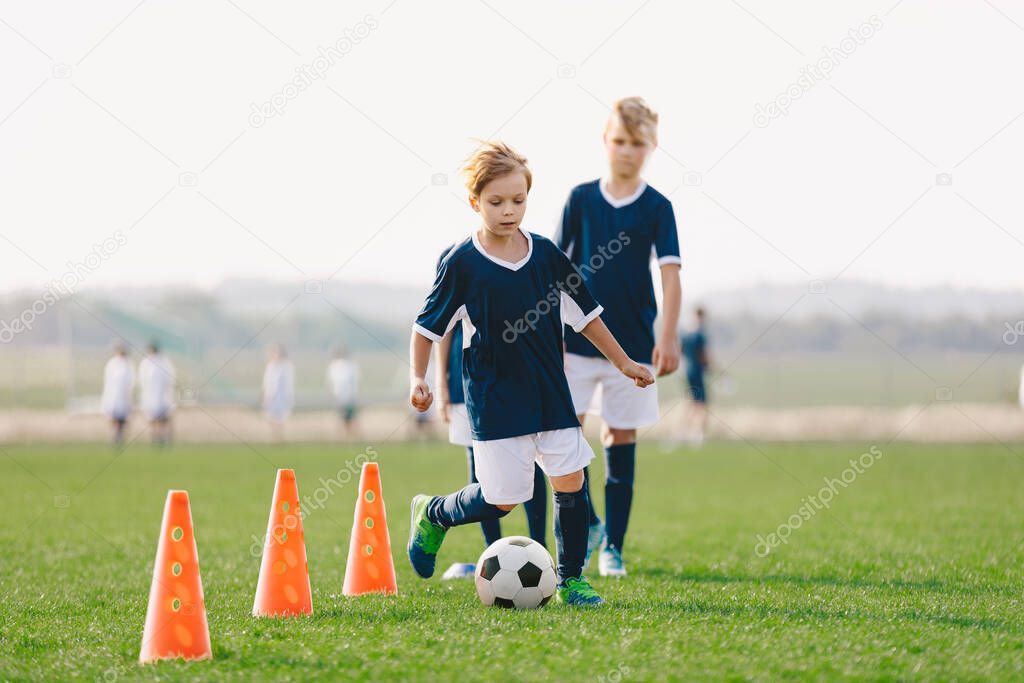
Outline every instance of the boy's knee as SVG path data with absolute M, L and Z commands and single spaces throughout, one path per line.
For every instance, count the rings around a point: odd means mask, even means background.
M 606 447 L 636 443 L 637 429 L 624 429 L 610 428 L 605 425 L 602 431 L 602 445 Z
M 506 515 L 518 505 L 516 504 L 500 504 L 495 506 L 500 512 L 500 516 L 503 517 Z
M 555 492 L 570 493 L 574 493 L 582 489 L 584 484 L 584 472 L 582 469 L 574 473 L 566 475 L 550 477 L 552 488 Z

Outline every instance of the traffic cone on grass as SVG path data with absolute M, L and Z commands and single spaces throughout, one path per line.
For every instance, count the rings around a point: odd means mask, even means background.
M 188 493 L 182 490 L 170 490 L 167 495 L 159 539 L 139 660 L 143 664 L 164 659 L 182 658 L 189 660 L 212 658 L 212 654 Z
M 286 616 L 307 615 L 312 613 L 311 591 L 295 472 L 290 469 L 279 469 L 273 494 L 261 565 L 252 614 L 256 616 Z
M 380 480 L 379 465 L 375 462 L 363 463 L 359 486 L 359 497 L 357 501 L 343 589 L 343 595 L 356 596 L 371 593 L 397 594 L 397 586 Z

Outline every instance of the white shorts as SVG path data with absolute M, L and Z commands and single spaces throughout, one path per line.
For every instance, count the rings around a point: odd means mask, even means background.
M 449 414 L 449 434 L 448 438 L 450 443 L 466 447 L 472 446 L 473 443 L 470 422 L 467 409 L 464 403 L 458 404 L 451 404 Z
M 562 476 L 582 470 L 595 456 L 580 427 L 547 431 L 503 439 L 483 441 L 473 441 L 475 469 L 486 502 L 496 505 L 520 504 L 533 498 L 534 480 L 534 462 L 549 476 Z
M 616 429 L 633 429 L 650 426 L 659 420 L 659 410 L 656 384 L 641 388 L 615 368 L 608 359 L 565 353 L 565 370 L 575 410 L 578 415 L 589 413 L 600 415 L 608 427 Z M 644 364 L 654 374 L 653 366 Z

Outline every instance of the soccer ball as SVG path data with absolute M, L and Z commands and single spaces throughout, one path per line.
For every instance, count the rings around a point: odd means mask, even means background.
M 475 582 L 478 597 L 484 605 L 509 608 L 530 609 L 545 605 L 554 593 L 558 581 L 551 557 L 544 546 L 527 537 L 511 536 L 497 540 L 483 552 L 476 565 Z

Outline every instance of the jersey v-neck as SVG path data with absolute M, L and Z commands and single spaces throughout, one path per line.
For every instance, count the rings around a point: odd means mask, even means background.
M 609 193 L 605 186 L 607 179 L 603 178 L 598 181 L 600 192 L 605 201 L 615 209 L 622 208 L 631 204 L 638 200 L 647 188 L 647 183 L 642 180 L 635 192 L 628 196 L 621 198 L 615 198 Z
M 520 260 L 514 263 L 492 255 L 486 251 L 478 237 L 477 231 L 473 230 L 472 239 L 474 246 L 484 257 L 497 264 L 510 270 L 515 271 L 520 269 L 529 262 L 533 252 L 533 241 L 530 233 L 524 230 L 520 226 L 519 231 L 523 234 L 527 241 L 528 247 L 527 254 Z

